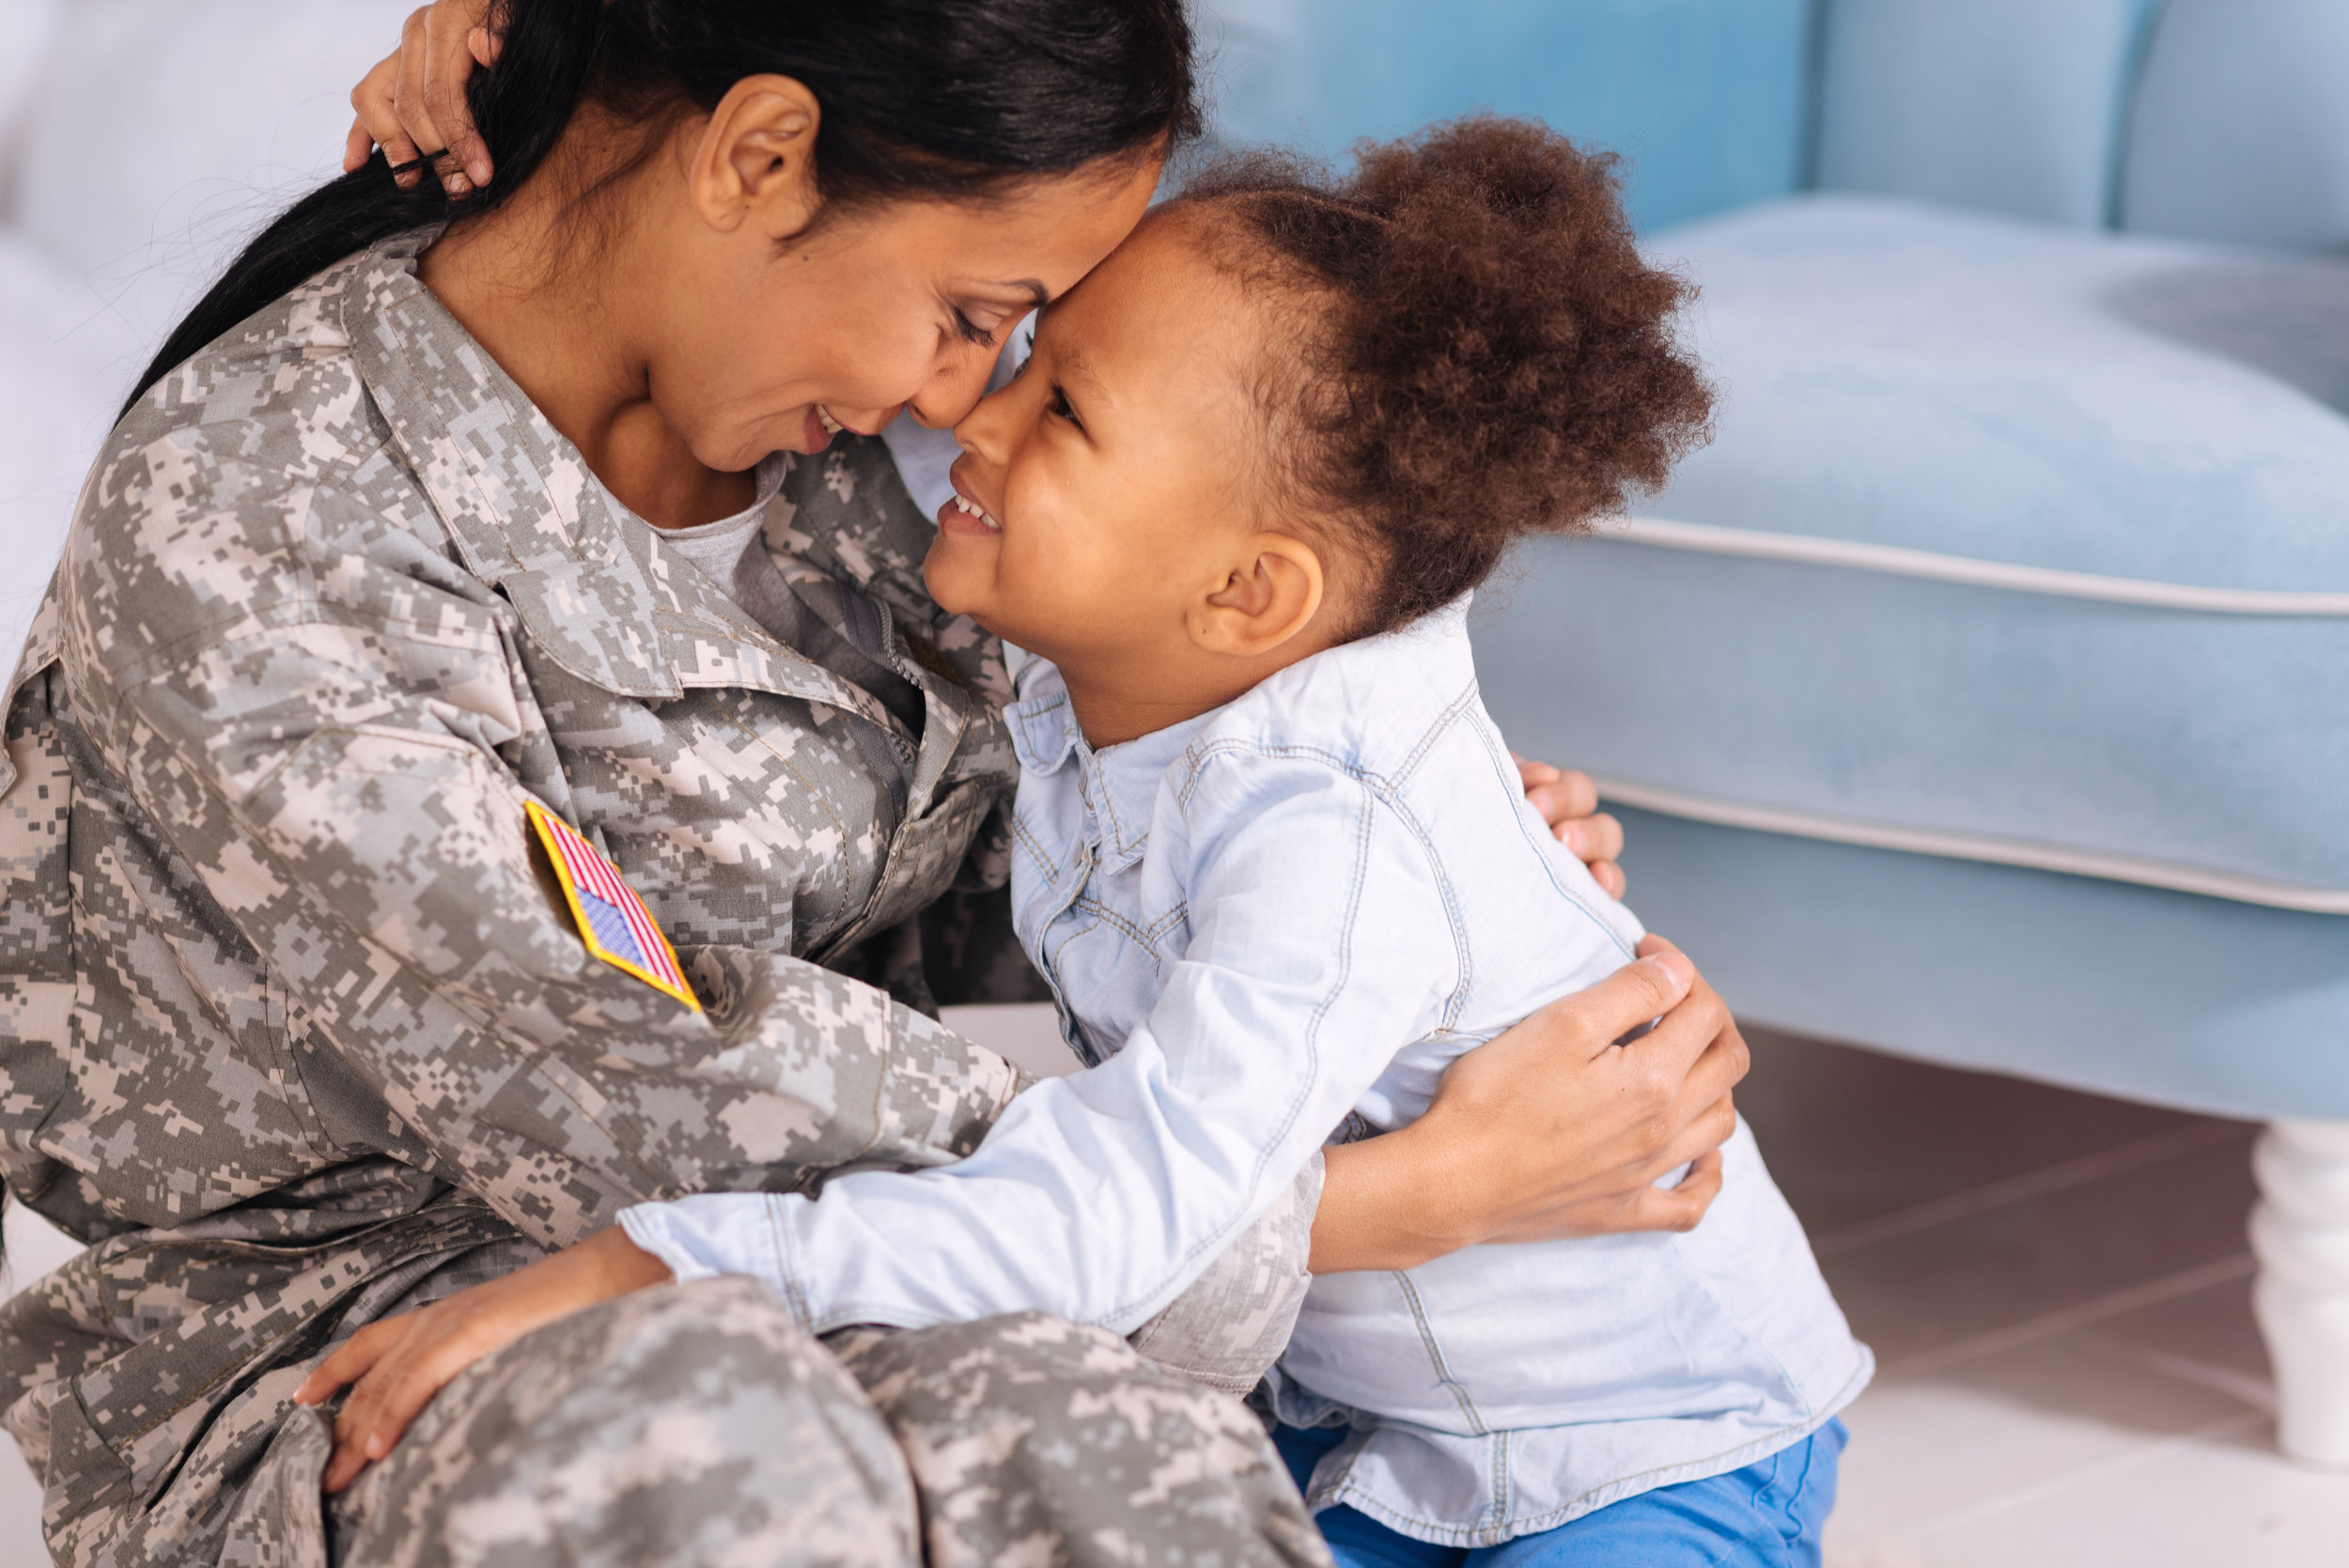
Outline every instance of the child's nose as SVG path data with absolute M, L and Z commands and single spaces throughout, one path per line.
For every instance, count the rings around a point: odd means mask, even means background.
M 984 397 L 953 427 L 957 445 L 973 457 L 991 464 L 1002 464 L 1009 451 L 1014 420 L 1011 386 Z

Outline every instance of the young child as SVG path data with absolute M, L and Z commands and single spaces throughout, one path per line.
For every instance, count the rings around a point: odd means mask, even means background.
M 1034 1307 L 1127 1331 L 1160 1309 L 1283 1191 L 1322 1144 L 1408 1125 L 1458 1054 L 1628 960 L 1641 928 L 1539 825 L 1478 692 L 1465 624 L 1467 598 L 1518 536 L 1579 528 L 1663 475 L 1707 419 L 1708 393 L 1671 332 L 1687 287 L 1639 258 L 1606 162 L 1532 124 L 1477 119 L 1366 152 L 1349 182 L 1324 186 L 1265 158 L 1223 165 L 1169 204 L 1042 319 L 1023 372 L 969 416 L 926 578 L 937 599 L 1034 653 L 1009 715 L 1021 766 L 1013 894 L 1021 940 L 1060 1000 L 1068 1043 L 1096 1068 L 1024 1094 L 971 1159 L 938 1172 L 850 1174 L 809 1199 L 721 1195 L 629 1210 L 629 1234 L 686 1279 L 729 1270 L 770 1277 L 817 1330 L 855 1323 L 919 1325 Z M 1454 1562 L 1470 1550 L 1513 1563 L 1815 1563 L 1843 1436 L 1833 1420 L 1872 1372 L 1742 1127 L 1712 1212 L 1693 1233 L 1470 1248 L 1414 1268 L 1317 1278 L 1272 1384 L 1283 1449 L 1343 1562 Z

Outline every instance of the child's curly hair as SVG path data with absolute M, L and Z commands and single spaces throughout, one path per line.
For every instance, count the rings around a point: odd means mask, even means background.
M 1351 635 L 1377 635 L 1438 609 L 1486 580 L 1514 539 L 1532 533 L 1575 531 L 1625 505 L 1629 490 L 1659 488 L 1674 459 L 1708 434 L 1711 393 L 1696 363 L 1676 344 L 1670 322 L 1694 288 L 1642 260 L 1619 199 L 1612 155 L 1586 153 L 1538 122 L 1483 116 L 1440 125 L 1406 140 L 1359 146 L 1352 178 L 1335 183 L 1300 160 L 1264 151 L 1229 156 L 1193 174 L 1170 210 L 1206 217 L 1210 252 L 1252 294 L 1267 286 L 1295 292 L 1297 352 L 1268 355 L 1254 392 L 1269 426 L 1275 491 L 1313 518 L 1343 527 L 1366 556 Z

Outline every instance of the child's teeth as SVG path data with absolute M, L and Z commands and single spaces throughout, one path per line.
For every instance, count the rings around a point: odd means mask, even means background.
M 828 433 L 836 434 L 843 433 L 845 427 L 832 416 L 823 405 L 815 405 L 815 411 L 821 426 Z

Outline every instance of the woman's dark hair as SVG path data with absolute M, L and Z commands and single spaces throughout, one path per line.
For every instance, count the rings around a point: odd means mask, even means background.
M 334 262 L 396 234 L 493 209 L 529 179 L 583 101 L 642 123 L 682 106 L 710 109 L 743 77 L 772 72 L 801 81 L 822 105 L 815 163 L 825 209 L 889 197 L 976 198 L 1022 177 L 1065 174 L 1101 160 L 1140 156 L 1194 136 L 1201 124 L 1185 0 L 498 0 L 491 20 L 504 43 L 497 64 L 472 76 L 468 102 L 498 168 L 492 185 L 452 199 L 433 178 L 402 191 L 379 148 L 367 164 L 303 197 L 255 240 L 166 339 L 123 411 L 174 368 L 242 320 Z
M 1697 362 L 1675 340 L 1672 319 L 1694 288 L 1641 258 L 1619 200 L 1611 155 L 1586 153 L 1537 122 L 1486 116 L 1442 124 L 1408 140 L 1359 146 L 1351 178 L 1333 181 L 1314 165 L 1279 153 L 1243 152 L 1195 171 L 1167 212 L 1202 219 L 1209 256 L 1295 320 L 1257 369 L 1256 401 L 1267 422 L 1275 491 L 1305 516 L 1345 530 L 1366 563 L 1351 635 L 1377 635 L 1441 607 L 1486 580 L 1518 536 L 1579 530 L 1624 506 L 1631 490 L 1660 487 L 1675 458 L 1708 434 L 1712 397 Z

